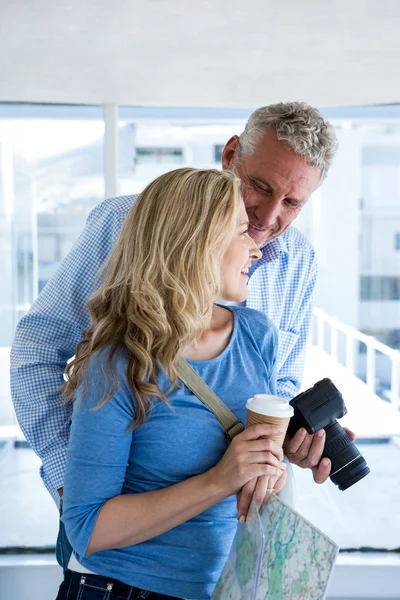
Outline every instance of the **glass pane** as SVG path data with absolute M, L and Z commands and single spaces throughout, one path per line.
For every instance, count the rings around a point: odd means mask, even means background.
M 372 337 L 386 345 L 388 353 L 384 361 L 378 350 L 374 351 L 374 358 L 369 361 L 369 376 L 367 377 L 366 347 L 361 344 L 355 354 L 355 373 L 365 381 L 374 379 L 378 395 L 387 402 L 389 394 L 380 392 L 392 388 L 392 369 L 387 367 L 387 361 L 391 367 L 390 349 L 400 349 L 398 333 L 400 318 L 400 263 L 397 247 L 400 225 L 400 127 L 396 121 L 385 120 L 383 108 L 382 117 L 373 121 L 334 121 L 339 142 L 339 151 L 327 180 L 314 195 L 296 222 L 297 226 L 310 238 L 317 252 L 320 270 L 316 293 L 316 306 L 337 319 L 344 325 L 349 326 Z M 394 390 L 397 398 L 400 390 Z
M 306 364 L 304 387 L 308 387 L 324 377 L 330 377 L 343 395 L 349 413 L 340 421 L 358 434 L 357 446 L 372 472 L 343 493 L 329 481 L 322 486 L 309 484 L 310 472 L 296 468 L 299 511 L 339 543 L 342 549 L 366 547 L 377 548 L 397 547 L 396 532 L 399 528 L 398 519 L 393 519 L 399 500 L 400 478 L 399 471 L 400 451 L 395 441 L 400 432 L 400 414 L 391 403 L 400 392 L 394 374 L 397 367 L 400 375 L 400 365 L 392 356 L 392 349 L 399 349 L 400 299 L 398 292 L 400 277 L 399 253 L 394 242 L 400 229 L 400 128 L 398 124 L 385 119 L 383 107 L 380 120 L 365 122 L 359 119 L 334 122 L 339 143 L 338 154 L 325 182 L 314 194 L 294 224 L 309 238 L 315 248 L 319 264 L 313 331 Z
M 242 132 L 245 123 L 244 119 L 229 119 L 228 123 L 220 119 L 188 117 L 182 112 L 182 117 L 176 116 L 172 119 L 164 118 L 150 118 L 121 119 L 119 123 L 119 187 L 121 194 L 137 194 L 152 180 L 161 174 L 180 167 L 191 166 L 198 168 L 221 168 L 222 151 L 227 140 L 233 135 Z
M 27 106 L 24 118 L 0 118 L 0 239 L 2 259 L 0 269 L 2 292 L 0 300 L 0 347 L 3 351 L 1 369 L 7 376 L 1 378 L 1 392 L 0 426 L 11 425 L 14 421 L 8 390 L 8 353 L 16 323 L 23 316 L 63 259 L 82 230 L 90 210 L 104 198 L 103 140 L 104 128 L 103 121 L 74 119 L 74 109 L 69 109 L 67 119 L 37 119 Z
M 80 108 L 69 108 L 66 118 L 51 118 L 52 107 L 48 107 L 49 118 L 35 118 L 35 107 L 26 107 L 23 119 L 0 117 L 0 276 L 2 284 L 0 299 L 0 449 L 5 453 L 1 471 L 0 512 L 8 517 L 1 522 L 0 548 L 54 547 L 58 528 L 58 515 L 55 505 L 39 477 L 40 460 L 26 444 L 18 430 L 11 400 L 9 385 L 9 353 L 15 327 L 66 255 L 83 228 L 90 210 L 104 199 L 103 137 L 104 125 L 103 120 L 87 120 L 79 117 Z
M 354 428 L 365 439 L 361 449 L 373 471 L 365 480 L 368 490 L 367 529 L 364 522 L 353 528 L 340 530 L 340 522 L 352 523 L 353 511 L 364 502 L 365 492 L 362 482 L 343 494 L 331 485 L 316 487 L 307 470 L 299 475 L 299 506 L 302 512 L 345 547 L 391 545 L 395 529 L 385 521 L 381 528 L 379 518 L 392 519 L 395 496 L 379 494 L 382 489 L 399 489 L 398 449 L 392 444 L 367 445 L 364 426 L 370 426 L 371 435 L 381 440 L 389 436 L 395 423 L 382 418 L 381 405 L 376 405 L 376 412 L 364 409 L 371 384 L 371 358 L 368 352 L 368 340 L 352 337 L 355 332 L 362 332 L 392 348 L 400 348 L 400 302 L 398 298 L 400 271 L 397 243 L 400 227 L 400 132 L 393 122 L 335 121 L 340 147 L 338 156 L 326 182 L 314 194 L 295 223 L 314 245 L 321 266 L 315 305 L 336 321 L 326 321 L 319 336 L 317 316 L 309 349 L 317 351 L 321 340 L 324 352 L 309 353 L 306 369 L 305 387 L 325 376 L 331 376 L 351 405 L 350 413 L 370 418 L 367 423 L 357 422 Z M 13 421 L 8 389 L 8 349 L 15 324 L 54 271 L 78 235 L 91 208 L 103 199 L 103 123 L 99 121 L 27 120 L 23 124 L 19 121 L 0 121 L 1 167 L 0 213 L 1 217 L 2 276 L 6 286 L 0 302 L 0 330 L 2 393 L 8 402 L 1 401 L 0 424 Z M 222 150 L 228 138 L 243 131 L 245 120 L 223 121 L 176 117 L 172 120 L 121 119 L 119 126 L 119 182 L 121 195 L 138 193 L 159 174 L 181 166 L 220 168 Z M 35 505 L 40 512 L 37 522 L 46 521 L 49 527 L 29 539 L 28 544 L 52 545 L 58 520 L 47 521 L 44 516 L 52 502 L 37 476 L 39 461 L 30 452 L 29 467 L 42 495 Z M 372 384 L 387 408 L 392 398 L 392 361 L 381 348 L 375 355 Z M 363 387 L 361 393 L 347 395 L 346 387 L 355 375 Z M 327 355 L 336 366 L 332 376 L 326 360 Z

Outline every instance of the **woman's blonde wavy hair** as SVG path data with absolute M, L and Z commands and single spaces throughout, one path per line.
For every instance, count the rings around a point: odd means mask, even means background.
M 213 302 L 221 297 L 221 261 L 235 230 L 240 194 L 240 183 L 231 172 L 183 168 L 162 175 L 148 185 L 135 202 L 126 219 L 117 242 L 101 275 L 101 284 L 88 302 L 91 324 L 78 346 L 76 355 L 66 368 L 67 380 L 63 387 L 65 397 L 74 401 L 79 385 L 83 383 L 83 397 L 86 384 L 84 375 L 89 360 L 97 352 L 107 349 L 107 369 L 103 368 L 105 392 L 96 408 L 103 406 L 114 394 L 117 383 L 113 358 L 123 352 L 128 356 L 126 375 L 129 386 L 135 397 L 135 417 L 132 428 L 144 422 L 153 396 L 168 403 L 167 398 L 157 383 L 157 371 L 164 370 L 171 382 L 171 390 L 177 383 L 176 360 L 203 332 L 205 315 L 209 312 Z

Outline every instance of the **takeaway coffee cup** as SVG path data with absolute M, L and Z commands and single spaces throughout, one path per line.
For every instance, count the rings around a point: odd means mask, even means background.
M 278 433 L 263 437 L 271 439 L 277 442 L 282 446 L 290 419 L 294 413 L 293 407 L 284 399 L 277 396 L 264 394 L 257 394 L 252 398 L 248 399 L 246 404 L 247 414 L 247 427 L 258 424 L 270 424 L 281 428 L 284 433 Z

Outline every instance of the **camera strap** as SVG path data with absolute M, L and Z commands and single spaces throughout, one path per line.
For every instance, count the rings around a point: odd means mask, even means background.
M 211 410 L 220 423 L 224 430 L 226 438 L 231 442 L 233 438 L 244 430 L 244 426 L 242 422 L 235 417 L 235 416 L 225 404 L 212 390 L 184 358 L 180 357 L 177 361 L 176 368 L 179 377 L 184 384 L 196 395 L 199 400 Z

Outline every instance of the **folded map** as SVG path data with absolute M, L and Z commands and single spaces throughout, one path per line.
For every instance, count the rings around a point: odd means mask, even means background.
M 251 503 L 246 523 L 239 525 L 228 559 L 212 596 L 212 600 L 324 600 L 339 548 L 333 541 L 298 513 L 273 494 L 267 503 L 258 510 L 254 500 Z

